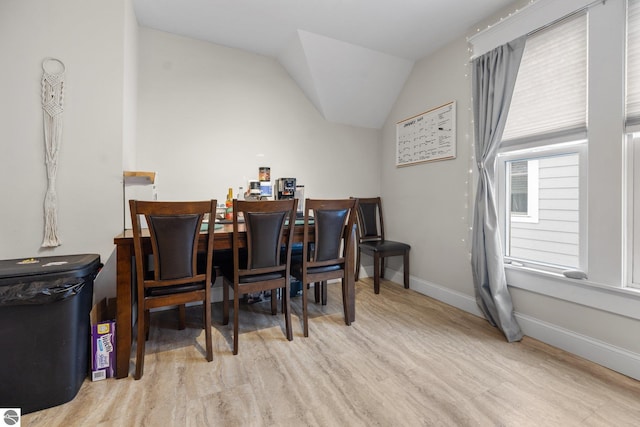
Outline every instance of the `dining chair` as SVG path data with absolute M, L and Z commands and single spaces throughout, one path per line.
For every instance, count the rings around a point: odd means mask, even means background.
M 214 226 L 207 227 L 207 239 L 206 262 L 203 270 L 198 271 L 198 241 L 205 215 L 215 219 L 216 200 L 178 202 L 129 200 L 132 220 L 137 287 L 137 343 L 135 380 L 142 378 L 144 367 L 145 342 L 148 337 L 150 314 L 151 309 L 178 305 L 180 316 L 180 326 L 184 325 L 184 307 L 187 302 L 202 302 L 206 347 L 206 360 L 213 361 L 211 329 L 211 286 L 215 280 L 213 266 Z M 149 233 L 149 245 L 146 244 L 142 231 L 142 217 L 146 220 Z M 150 252 L 152 256 L 152 266 L 148 256 Z
M 235 199 L 233 203 L 233 264 L 222 266 L 223 282 L 223 324 L 227 325 L 229 321 L 229 288 L 233 289 L 233 354 L 238 355 L 239 315 L 240 307 L 239 303 L 241 295 L 263 291 L 271 291 L 271 315 L 277 314 L 277 290 L 281 290 L 282 310 L 285 318 L 286 337 L 290 342 L 293 338 L 290 314 L 290 271 L 292 242 L 297 203 L 297 199 L 270 201 L 242 201 Z M 241 241 L 241 231 L 243 225 L 246 232 L 246 241 Z
M 302 257 L 292 265 L 292 273 L 302 284 L 302 293 L 303 330 L 304 336 L 308 337 L 308 316 L 307 291 L 310 283 L 314 283 L 316 294 L 316 302 L 318 302 L 318 288 L 322 294 L 322 303 L 326 305 L 327 297 L 327 285 L 329 280 L 340 279 L 342 284 L 342 295 L 345 324 L 350 325 L 350 316 L 348 300 L 347 274 L 349 274 L 349 258 L 353 250 L 352 234 L 356 213 L 357 199 L 324 200 L 316 199 L 305 199 L 303 251 Z M 314 228 L 313 246 L 309 240 L 310 226 Z
M 355 280 L 359 280 L 359 272 L 361 265 L 361 252 L 365 252 L 373 255 L 374 265 L 374 293 L 379 295 L 380 289 L 380 278 L 384 278 L 385 266 L 385 258 L 395 256 L 403 256 L 404 288 L 408 289 L 410 281 L 410 269 L 409 259 L 410 245 L 402 242 L 386 240 L 384 230 L 384 223 L 382 211 L 382 203 L 380 197 L 375 197 L 371 198 L 358 198 L 358 247 L 356 263 Z

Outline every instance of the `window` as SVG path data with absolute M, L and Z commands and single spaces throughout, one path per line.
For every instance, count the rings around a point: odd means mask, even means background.
M 521 215 L 526 216 L 528 213 L 528 188 L 529 184 L 528 175 L 528 161 L 515 161 L 510 163 L 508 174 L 510 177 L 510 182 L 511 188 L 510 192 L 511 196 L 510 199 L 511 203 L 510 210 L 512 217 Z
M 535 159 L 522 158 L 533 155 L 529 150 L 502 153 L 499 158 L 499 168 L 508 179 L 504 182 L 505 206 L 504 213 L 501 217 L 504 226 L 505 256 L 508 261 L 529 265 L 544 269 L 581 269 L 581 229 L 580 212 L 582 207 L 580 194 L 581 188 L 581 160 L 587 148 L 583 140 L 567 144 L 555 144 L 546 146 L 544 150 L 535 152 Z M 513 209 L 513 199 L 520 201 L 525 199 L 521 194 L 526 191 L 526 212 L 522 207 Z M 526 181 L 521 178 L 526 169 Z M 514 178 L 516 178 L 516 188 L 514 188 Z
M 579 13 L 528 37 L 519 71 L 499 156 L 497 180 L 505 262 L 546 270 L 586 269 L 586 223 L 582 217 L 586 209 L 584 193 L 586 189 L 586 168 L 587 46 L 587 14 Z
M 628 242 L 628 253 L 627 257 L 629 266 L 628 281 L 635 287 L 640 287 L 640 132 L 640 73 L 640 0 L 629 0 L 627 12 L 627 50 L 626 55 L 627 63 L 626 86 L 626 118 L 625 122 L 627 133 L 627 156 L 628 174 L 627 178 L 628 192 L 628 222 L 627 226 L 630 230 L 630 242 Z
M 507 170 L 505 175 L 509 177 L 508 187 L 506 193 L 510 195 L 509 199 L 510 205 L 507 210 L 510 212 L 510 218 L 512 222 L 538 222 L 538 194 L 539 184 L 538 177 L 539 173 L 538 160 L 517 160 L 506 163 Z
M 640 29 L 640 0 L 629 0 L 627 12 L 627 51 L 626 56 L 627 64 L 626 99 L 626 123 L 627 131 L 640 130 Z
M 629 279 L 631 286 L 640 287 L 640 172 L 640 133 L 631 133 L 627 136 L 628 144 L 628 148 L 627 155 L 629 167 L 629 177 L 628 181 L 629 191 L 629 213 L 628 226 L 631 231 L 630 247 L 628 256 L 630 268 Z
M 481 32 L 470 40 L 476 56 L 510 40 L 528 33 L 523 59 L 518 73 L 515 91 L 495 168 L 495 190 L 505 262 L 521 263 L 524 267 L 506 269 L 508 285 L 572 300 L 574 294 L 568 291 L 572 286 L 593 294 L 594 298 L 580 303 L 600 305 L 612 289 L 620 290 L 619 295 L 632 295 L 635 299 L 640 292 L 640 0 L 594 2 L 587 0 L 566 1 L 540 0 L 528 5 L 509 18 Z M 549 267 L 537 256 L 513 255 L 515 236 L 511 231 L 519 220 L 510 210 L 511 198 L 509 160 L 539 160 L 539 224 L 548 205 L 554 203 L 561 208 L 557 213 L 568 216 L 571 203 L 578 206 L 577 217 L 578 257 L 572 264 L 587 273 L 587 280 L 567 286 L 562 274 L 566 262 L 554 257 Z M 577 189 L 570 198 L 569 189 L 553 190 L 560 199 L 546 200 L 548 190 L 543 188 L 546 171 L 541 159 L 556 156 L 569 156 L 576 161 Z M 617 312 L 616 304 L 609 300 L 605 305 Z M 476 52 L 476 37 L 481 41 Z M 539 274 L 541 268 L 551 274 Z M 528 192 L 532 188 L 528 177 Z

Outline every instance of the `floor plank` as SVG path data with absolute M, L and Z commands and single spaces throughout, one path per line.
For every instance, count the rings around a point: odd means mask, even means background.
M 198 328 L 202 311 L 197 307 L 188 308 L 188 329 L 178 331 L 176 312 L 153 313 L 143 379 L 85 381 L 75 399 L 63 405 L 22 416 L 23 426 L 434 426 L 636 426 L 640 419 L 640 382 L 634 380 L 528 337 L 517 343 L 507 343 L 501 334 L 484 320 L 387 281 L 381 281 L 381 294 L 374 295 L 370 278 L 356 282 L 356 322 L 347 327 L 343 321 L 339 284 L 330 284 L 328 306 L 315 305 L 310 299 L 310 337 L 302 337 L 300 297 L 292 298 L 294 341 L 285 340 L 283 316 L 271 316 L 269 302 L 241 307 L 239 355 L 231 355 L 232 324 L 221 326 L 221 304 L 213 304 L 214 361 L 206 363 L 203 331 Z

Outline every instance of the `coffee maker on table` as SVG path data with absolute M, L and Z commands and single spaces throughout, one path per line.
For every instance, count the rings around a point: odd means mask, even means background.
M 275 195 L 277 200 L 291 199 L 295 198 L 296 182 L 296 178 L 277 178 L 275 189 L 276 187 Z
M 278 178 L 275 183 L 274 192 L 276 200 L 287 199 L 298 199 L 298 204 L 296 216 L 298 218 L 304 218 L 304 185 L 298 184 L 297 185 L 296 178 Z

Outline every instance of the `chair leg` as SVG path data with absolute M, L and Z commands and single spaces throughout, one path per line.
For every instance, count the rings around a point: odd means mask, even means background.
M 288 284 L 284 287 L 284 293 L 283 298 L 285 303 L 285 307 L 284 311 L 285 321 L 286 337 L 288 341 L 292 341 L 293 337 L 291 321 L 290 298 L 290 288 Z
M 229 286 L 225 279 L 224 281 L 223 279 L 223 317 L 222 321 L 223 325 L 228 325 L 229 319 Z
M 347 291 L 348 292 L 347 286 L 346 277 L 342 277 L 342 294 L 343 306 L 345 321 L 346 325 L 350 326 L 351 324 L 350 310 L 349 308 Z
M 135 380 L 138 380 L 142 377 L 144 368 L 145 340 L 146 342 L 145 331 L 146 327 L 145 316 L 140 309 L 138 312 L 137 344 L 136 359 L 136 367 L 134 377 Z M 138 304 L 143 304 L 143 301 L 139 301 Z
M 305 284 L 303 280 L 302 291 L 302 298 L 303 320 L 303 333 L 304 337 L 308 337 L 308 309 L 307 296 L 308 284 Z M 316 302 L 318 301 L 319 297 L 318 291 L 315 284 L 314 286 L 315 294 L 316 298 Z
M 271 292 L 271 311 L 272 315 L 276 315 L 277 313 L 277 293 L 275 289 L 272 289 Z
M 150 312 L 149 310 L 145 310 L 144 315 L 144 319 L 145 329 L 144 334 L 145 340 L 146 342 L 149 338 L 150 322 Z
M 404 287 L 405 289 L 409 289 L 410 281 L 410 272 L 409 257 L 409 253 L 407 250 L 404 255 L 404 265 L 403 269 L 404 271 Z
M 354 276 L 354 281 L 358 281 L 359 280 L 360 264 L 361 252 L 359 247 L 356 251 L 355 269 Z
M 211 299 L 209 293 L 205 298 L 203 305 L 204 311 L 203 315 L 204 319 L 205 338 L 206 344 L 206 360 L 210 362 L 213 360 L 212 340 L 211 325 Z
M 380 268 L 380 272 L 379 276 L 380 278 L 384 278 L 385 268 L 385 259 L 384 257 L 380 257 L 380 262 L 379 264 Z
M 379 295 L 380 291 L 380 284 L 381 270 L 384 270 L 380 268 L 381 260 L 383 264 L 384 259 L 380 257 L 380 255 L 376 252 L 374 255 L 374 293 Z
M 322 281 L 321 284 L 321 289 L 322 305 L 327 305 L 327 290 L 328 282 L 326 281 Z
M 233 321 L 234 325 L 233 352 L 234 356 L 238 354 L 238 343 L 239 329 L 238 325 L 239 319 L 239 298 L 240 296 L 238 291 L 234 288 L 234 317 Z
M 179 325 L 178 329 L 183 331 L 186 327 L 186 308 L 185 304 L 180 304 L 178 308 L 179 312 Z
M 320 282 L 315 282 L 314 285 L 314 290 L 315 302 L 316 304 L 320 302 L 320 296 L 321 286 Z

